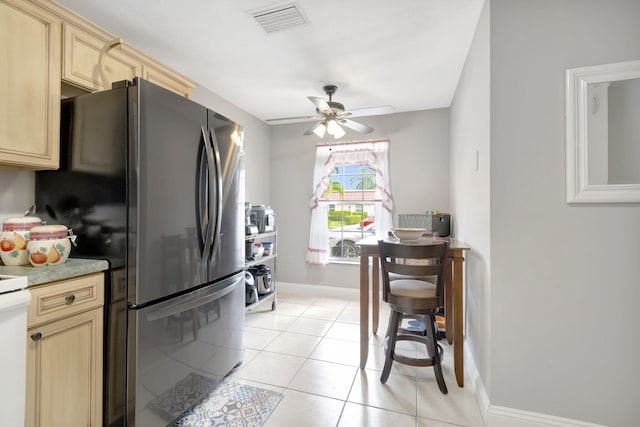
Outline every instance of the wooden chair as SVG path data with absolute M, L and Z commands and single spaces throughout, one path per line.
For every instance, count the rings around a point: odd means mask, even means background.
M 444 306 L 444 276 L 448 252 L 448 241 L 431 245 L 422 245 L 395 243 L 379 241 L 378 245 L 383 283 L 383 300 L 390 305 L 391 311 L 387 334 L 385 341 L 385 362 L 380 382 L 385 383 L 389 376 L 393 361 L 415 366 L 433 366 L 439 389 L 444 394 L 448 393 L 441 367 L 441 354 L 436 343 L 435 314 L 438 309 Z M 418 342 L 426 345 L 429 358 L 414 358 L 395 353 L 396 343 L 403 340 Z M 402 319 L 416 317 L 424 319 L 426 334 L 412 332 L 401 327 Z

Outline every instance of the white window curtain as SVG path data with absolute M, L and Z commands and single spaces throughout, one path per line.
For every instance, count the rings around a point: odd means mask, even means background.
M 389 141 L 372 141 L 371 142 L 351 143 L 332 145 L 319 145 L 316 150 L 313 187 L 313 193 L 310 201 L 311 217 L 309 244 L 306 260 L 309 264 L 324 265 L 328 264 L 330 252 L 328 244 L 328 209 L 329 201 L 323 197 L 329 186 L 330 175 L 336 167 L 350 165 L 368 165 L 375 173 L 375 228 L 377 237 L 383 239 L 393 226 L 392 221 L 393 201 L 390 188 L 389 169 Z

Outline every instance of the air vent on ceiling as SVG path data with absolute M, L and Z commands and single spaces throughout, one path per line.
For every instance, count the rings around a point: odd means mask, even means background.
M 297 2 L 291 2 L 249 12 L 250 14 L 268 34 L 300 27 L 305 26 L 309 24 L 300 6 Z

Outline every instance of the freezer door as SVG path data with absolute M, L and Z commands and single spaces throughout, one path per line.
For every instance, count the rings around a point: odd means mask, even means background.
M 224 281 L 176 298 L 138 310 L 128 310 L 129 349 L 128 354 L 128 382 L 135 385 L 135 396 L 127 396 L 129 424 L 139 427 L 165 426 L 207 395 L 243 358 L 245 345 L 244 328 L 245 315 L 244 306 L 244 274 L 239 274 Z

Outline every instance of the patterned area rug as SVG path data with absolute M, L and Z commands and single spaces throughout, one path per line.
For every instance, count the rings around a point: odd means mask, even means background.
M 263 425 L 283 397 L 282 393 L 248 385 L 236 383 L 228 379 L 224 379 L 213 388 L 214 384 L 210 379 L 195 374 L 191 374 L 171 389 L 150 403 L 153 408 L 169 419 L 174 419 L 169 426 L 198 427 L 259 427 Z M 194 400 L 200 401 L 192 406 Z

